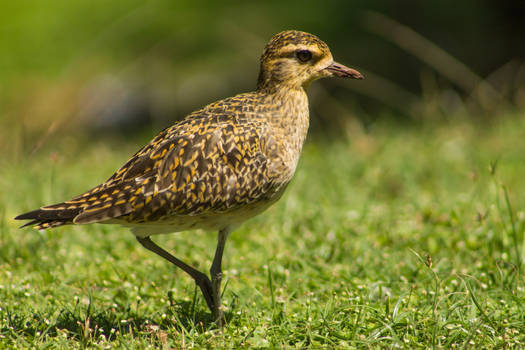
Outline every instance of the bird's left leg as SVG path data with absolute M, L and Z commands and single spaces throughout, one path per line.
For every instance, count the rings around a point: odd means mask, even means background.
M 175 257 L 152 241 L 149 236 L 147 237 L 142 237 L 136 236 L 137 241 L 143 246 L 147 249 L 157 254 L 175 265 L 180 268 L 187 273 L 193 278 L 195 282 L 200 288 L 202 292 L 206 302 L 211 311 L 214 312 L 215 308 L 213 304 L 213 289 L 211 283 L 209 279 L 206 275 L 180 260 Z
M 218 241 L 216 250 L 212 265 L 210 270 L 210 274 L 212 287 L 213 298 L 214 302 L 213 304 L 214 308 L 213 313 L 219 327 L 223 327 L 224 317 L 221 307 L 221 293 L 222 271 L 222 258 L 227 237 L 232 230 L 229 228 L 225 228 L 218 231 Z

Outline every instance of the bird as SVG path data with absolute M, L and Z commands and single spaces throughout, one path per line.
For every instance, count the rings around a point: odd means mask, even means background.
M 221 303 L 222 258 L 227 238 L 232 231 L 246 220 L 264 211 L 280 198 L 294 175 L 309 126 L 309 110 L 306 89 L 314 80 L 327 77 L 362 79 L 363 75 L 356 70 L 335 62 L 327 44 L 314 35 L 303 31 L 287 30 L 274 35 L 264 48 L 260 61 L 260 69 L 255 90 L 211 103 L 163 130 L 129 159 L 126 163 L 104 182 L 88 191 L 61 203 L 46 206 L 17 216 L 15 220 L 31 220 L 20 227 L 30 226 L 42 230 L 70 224 L 79 225 L 95 223 L 120 225 L 129 228 L 143 247 L 167 260 L 188 274 L 200 289 L 217 325 L 221 328 L 225 321 Z M 150 236 L 183 231 L 198 229 L 218 232 L 216 249 L 210 270 L 210 277 L 174 256 L 153 241 Z

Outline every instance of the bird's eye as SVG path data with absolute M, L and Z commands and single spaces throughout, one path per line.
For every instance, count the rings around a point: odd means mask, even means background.
M 300 50 L 296 51 L 296 56 L 299 61 L 303 62 L 303 63 L 308 61 L 311 60 L 312 56 L 312 55 L 311 51 L 307 50 Z

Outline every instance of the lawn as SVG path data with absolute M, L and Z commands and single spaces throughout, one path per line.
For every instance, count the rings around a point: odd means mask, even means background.
M 19 228 L 13 216 L 36 207 L 70 198 L 109 177 L 147 138 L 141 137 L 125 141 L 97 138 L 92 142 L 63 135 L 33 152 L 13 133 L 8 149 L 0 160 L 0 348 L 268 348 L 522 348 L 525 343 L 525 281 L 523 273 L 525 250 L 525 115 L 513 114 L 482 122 L 458 120 L 438 124 L 430 122 L 417 126 L 378 122 L 365 131 L 352 129 L 345 138 L 330 140 L 318 138 L 307 143 L 295 178 L 281 202 L 235 231 L 227 243 L 223 265 L 225 275 L 223 299 L 228 321 L 223 330 L 215 329 L 203 299 L 190 278 L 138 244 L 127 229 L 108 225 L 68 226 L 45 232 Z M 216 233 L 193 231 L 154 237 L 155 242 L 204 271 L 210 267 L 216 240 Z

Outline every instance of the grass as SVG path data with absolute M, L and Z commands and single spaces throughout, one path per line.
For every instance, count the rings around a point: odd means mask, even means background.
M 283 199 L 270 210 L 239 228 L 228 241 L 224 258 L 225 280 L 224 301 L 228 322 L 222 331 L 215 330 L 204 302 L 189 277 L 139 246 L 127 229 L 105 225 L 69 226 L 42 233 L 30 229 L 20 230 L 12 218 L 21 212 L 74 195 L 107 178 L 144 140 L 84 143 L 65 136 L 29 155 L 18 142 L 0 163 L 0 348 L 307 348 L 483 348 L 521 348 L 525 342 L 525 281 L 523 275 L 525 212 L 524 115 L 509 115 L 481 127 L 459 121 L 415 127 L 379 123 L 366 132 L 353 132 L 347 140 L 310 142 L 306 147 L 296 177 Z M 210 267 L 216 234 L 194 231 L 155 237 L 156 242 L 204 271 Z

